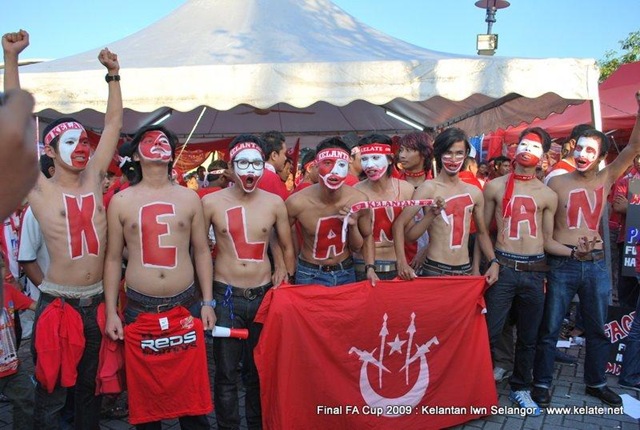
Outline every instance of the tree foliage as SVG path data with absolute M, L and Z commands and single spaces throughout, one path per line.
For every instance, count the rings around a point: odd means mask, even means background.
M 598 63 L 601 69 L 600 82 L 605 80 L 623 64 L 625 64 L 640 61 L 640 30 L 635 32 L 629 33 L 629 35 L 626 39 L 619 41 L 622 52 L 620 53 L 614 50 L 610 50 L 605 53 L 604 59 L 601 59 Z

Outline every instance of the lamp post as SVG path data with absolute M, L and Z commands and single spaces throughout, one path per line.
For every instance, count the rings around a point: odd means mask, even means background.
M 475 3 L 475 6 L 486 10 L 487 34 L 477 34 L 477 47 L 478 55 L 494 55 L 495 51 L 498 47 L 498 34 L 492 34 L 492 27 L 496 20 L 496 14 L 497 10 L 509 7 L 510 3 L 504 0 L 480 0 Z

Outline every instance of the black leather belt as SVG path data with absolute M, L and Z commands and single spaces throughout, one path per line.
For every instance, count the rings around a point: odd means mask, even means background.
M 231 292 L 233 296 L 242 297 L 248 300 L 253 300 L 261 296 L 265 295 L 268 290 L 272 287 L 272 283 L 270 283 L 254 288 L 240 288 L 231 286 Z M 217 281 L 213 281 L 213 286 L 215 291 L 216 287 L 220 292 L 220 293 L 225 294 L 228 286 L 230 285 Z
M 298 264 L 302 266 L 316 269 L 325 272 L 332 272 L 336 271 L 349 269 L 354 266 L 353 257 L 349 257 L 339 263 L 331 265 L 319 265 L 311 263 L 301 259 L 298 260 Z
M 589 253 L 583 257 L 577 259 L 580 261 L 598 261 L 603 260 L 605 255 L 603 250 L 594 250 Z
M 104 294 L 97 294 L 93 296 L 84 298 L 68 298 L 56 296 L 50 295 L 52 294 L 42 292 L 41 294 L 45 302 L 50 303 L 59 298 L 65 303 L 67 303 L 74 307 L 89 307 L 97 305 L 104 301 Z
M 151 304 L 138 302 L 129 298 L 127 300 L 127 304 L 126 306 L 132 310 L 145 313 L 160 313 L 165 312 L 174 308 L 178 306 L 182 306 L 188 309 L 195 301 L 195 297 L 192 297 L 183 301 L 175 301 L 163 303 Z
M 549 271 L 549 267 L 546 263 L 546 258 L 534 261 L 521 261 L 504 257 L 496 252 L 496 257 L 500 265 L 506 267 L 511 268 L 518 272 L 518 271 L 541 272 L 545 272 Z
M 377 272 L 382 273 L 396 271 L 397 267 L 396 263 L 387 263 L 383 264 L 375 264 L 374 267 L 375 265 L 374 271 Z M 359 272 L 365 272 L 365 264 L 363 263 L 356 263 L 354 266 L 356 271 Z

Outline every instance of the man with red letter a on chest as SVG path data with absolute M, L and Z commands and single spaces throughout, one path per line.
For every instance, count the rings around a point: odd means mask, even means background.
M 631 163 L 640 150 L 640 120 L 637 119 L 628 144 L 611 164 L 599 171 L 598 166 L 608 152 L 609 140 L 607 136 L 594 129 L 584 131 L 577 140 L 574 152 L 576 171 L 551 178 L 548 186 L 558 194 L 558 203 L 552 241 L 545 245 L 550 266 L 544 314 L 540 330 L 534 369 L 534 387 L 531 398 L 542 407 L 550 403 L 550 391 L 554 370 L 555 347 L 567 309 L 574 295 L 578 294 L 583 317 L 587 348 L 584 373 L 587 394 L 595 397 L 612 406 L 622 406 L 621 398 L 607 387 L 606 369 L 610 348 L 610 342 L 604 330 L 612 281 L 607 271 L 599 228 L 600 220 L 607 203 L 607 197 L 612 185 Z M 640 91 L 636 96 L 640 108 Z
M 322 140 L 316 149 L 316 160 L 320 182 L 292 195 L 286 202 L 291 225 L 298 222 L 301 228 L 303 241 L 296 274 L 296 284 L 319 284 L 327 286 L 338 286 L 356 281 L 352 252 L 361 252 L 366 268 L 366 277 L 374 282 L 378 279 L 375 272 L 371 214 L 369 208 L 350 214 L 352 204 L 368 201 L 367 195 L 352 187 L 343 187 L 348 173 L 350 152 L 345 143 L 338 136 Z M 343 223 L 347 215 L 347 232 L 343 233 Z
M 60 428 L 60 412 L 66 400 L 66 387 L 75 385 L 75 428 L 80 429 L 99 429 L 101 398 L 94 395 L 101 335 L 96 319 L 96 308 L 103 298 L 102 279 L 106 240 L 106 215 L 102 200 L 102 182 L 117 145 L 123 116 L 118 58 L 106 48 L 99 53 L 98 59 L 107 70 L 108 99 L 104 128 L 95 153 L 91 156 L 92 151 L 85 128 L 73 118 L 61 118 L 51 123 L 44 129 L 43 138 L 46 154 L 54 160 L 55 174 L 48 180 L 42 173 L 28 196 L 31 208 L 40 225 L 52 261 L 39 288 L 41 292 L 36 312 L 32 345 L 38 378 L 34 410 L 34 428 L 43 429 Z M 19 87 L 18 62 L 12 61 L 5 64 L 5 91 Z M 2 48 L 17 55 L 28 45 L 28 33 L 21 31 L 19 37 Z M 69 337 L 55 338 L 53 327 L 73 320 Z M 57 359 L 58 355 L 51 350 L 70 354 L 63 360 Z M 47 323 L 37 324 L 43 315 Z
M 474 217 L 477 227 L 477 239 L 484 254 L 492 262 L 486 274 L 489 285 L 497 279 L 498 267 L 484 221 L 484 201 L 481 190 L 460 180 L 458 174 L 470 150 L 466 134 L 460 128 L 449 128 L 440 133 L 436 138 L 434 144 L 434 154 L 439 171 L 436 179 L 425 181 L 413 194 L 413 200 L 435 199 L 434 205 L 426 209 L 426 215 L 419 221 L 414 223 L 414 217 L 421 207 L 406 207 L 393 224 L 393 233 L 394 237 L 404 234 L 407 240 L 414 241 L 428 230 L 430 240 L 425 261 L 419 271 L 419 276 L 470 275 L 472 271 L 468 246 L 471 218 Z M 398 273 L 401 278 L 409 280 L 415 278 L 416 274 L 403 258 L 398 258 Z M 396 253 L 401 252 L 396 241 Z
M 212 410 L 203 329 L 213 329 L 215 322 L 211 285 L 213 272 L 201 203 L 195 191 L 171 183 L 170 177 L 177 139 L 172 133 L 160 126 L 149 126 L 138 131 L 131 142 L 129 156 L 133 169 L 130 187 L 114 195 L 108 210 L 108 247 L 105 265 L 105 301 L 107 318 L 105 331 L 113 340 L 124 339 L 127 382 L 129 394 L 130 422 L 144 429 L 160 429 L 162 419 L 179 418 L 182 429 L 209 429 L 206 414 Z M 124 330 L 117 312 L 117 304 L 124 245 L 128 250 L 128 262 L 125 275 L 127 300 L 124 311 L 126 326 Z M 196 296 L 195 274 L 199 282 L 202 295 L 201 320 L 192 316 L 188 310 L 194 304 Z
M 255 135 L 239 135 L 230 143 L 229 152 L 235 185 L 204 197 L 202 201 L 207 225 L 213 225 L 218 250 L 213 287 L 214 296 L 218 304 L 216 311 L 218 325 L 225 327 L 248 329 L 249 335 L 248 340 L 215 337 L 213 346 L 215 367 L 214 392 L 218 429 L 239 429 L 240 423 L 238 389 L 239 365 L 242 360 L 246 391 L 245 404 L 247 425 L 250 430 L 262 427 L 258 373 L 253 358 L 253 351 L 258 342 L 262 325 L 253 321 L 266 292 L 274 285 L 280 284 L 283 280 L 278 269 L 272 277 L 267 251 L 271 232 L 275 227 L 279 244 L 283 251 L 286 270 L 291 276 L 295 270 L 295 260 L 285 204 L 279 196 L 258 188 L 265 166 L 265 142 Z
M 551 138 L 540 127 L 523 130 L 516 152 L 514 168 L 511 173 L 494 179 L 486 184 L 484 192 L 485 202 L 485 218 L 487 230 L 495 217 L 497 228 L 495 253 L 500 265 L 499 280 L 486 291 L 487 322 L 492 350 L 497 346 L 510 311 L 514 307 L 518 318 L 516 322 L 518 340 L 516 344 L 514 370 L 510 380 L 511 390 L 510 399 L 535 416 L 540 415 L 540 409 L 531 398 L 532 371 L 538 331 L 544 308 L 544 281 L 547 268 L 544 246 L 545 234 L 552 235 L 554 215 L 557 205 L 557 195 L 535 177 L 535 168 L 551 144 Z

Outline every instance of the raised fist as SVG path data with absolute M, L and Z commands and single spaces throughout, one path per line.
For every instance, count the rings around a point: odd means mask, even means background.
M 28 32 L 24 30 L 20 30 L 19 32 L 15 32 L 9 33 L 4 34 L 2 38 L 2 45 L 5 55 L 10 54 L 17 55 L 23 51 L 29 44 L 29 36 Z
M 105 66 L 110 74 L 118 74 L 120 66 L 119 65 L 117 54 L 111 52 L 108 48 L 104 48 L 99 52 L 98 58 L 101 64 Z

